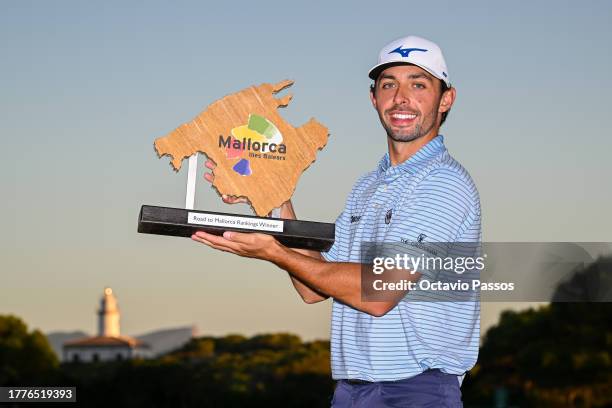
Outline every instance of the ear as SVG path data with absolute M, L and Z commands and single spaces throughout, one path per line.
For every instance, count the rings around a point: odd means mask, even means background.
M 456 98 L 456 91 L 454 87 L 450 87 L 452 88 L 447 89 L 441 97 L 441 100 L 439 105 L 438 112 L 441 113 L 448 112 L 451 108 Z
M 377 104 L 375 94 L 375 89 L 372 85 L 369 89 L 369 91 L 371 102 L 375 110 L 377 109 Z

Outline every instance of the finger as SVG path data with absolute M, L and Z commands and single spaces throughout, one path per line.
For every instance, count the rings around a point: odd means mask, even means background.
M 202 243 L 214 249 L 232 253 L 237 254 L 237 252 L 232 248 L 222 245 L 214 243 L 204 238 L 198 236 L 194 234 L 194 235 L 191 236 L 192 240 Z
M 202 231 L 197 231 L 194 236 L 201 238 L 217 246 L 228 248 L 234 251 L 239 251 L 240 247 L 239 243 L 228 240 L 221 236 L 212 235 Z
M 191 237 L 192 240 L 202 243 L 214 249 L 221 249 L 209 241 L 203 238 L 199 237 L 194 234 Z
M 213 244 L 209 241 L 203 238 L 199 237 L 194 234 L 191 237 L 192 240 L 205 244 L 211 247 L 214 247 L 214 244 Z
M 263 245 L 266 246 L 266 242 L 270 242 L 276 239 L 275 238 L 267 234 L 258 233 L 254 232 L 248 233 L 242 233 L 234 231 L 225 231 L 223 236 L 226 240 L 237 243 L 244 249 L 251 247 L 255 247 Z
M 197 235 L 197 231 L 196 233 L 192 234 L 191 239 L 205 244 L 212 247 L 215 247 L 215 243 L 214 245 L 210 240 L 209 241 L 206 237 Z
M 205 165 L 208 168 L 212 170 L 217 166 L 210 160 L 206 160 Z
M 212 183 L 214 180 L 214 175 L 210 173 L 204 173 L 204 177 L 207 181 Z
M 220 236 L 215 235 L 202 231 L 196 231 L 192 236 L 206 241 L 212 244 L 216 245 L 223 244 L 224 238 Z
M 253 236 L 257 234 L 251 233 L 243 233 L 232 231 L 225 231 L 222 237 L 229 241 L 242 244 L 252 244 L 255 240 Z
M 242 197 L 230 196 L 226 195 L 222 195 L 222 200 L 226 203 L 230 204 L 243 203 L 248 202 Z

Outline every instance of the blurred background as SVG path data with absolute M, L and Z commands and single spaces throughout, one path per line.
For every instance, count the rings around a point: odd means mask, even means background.
M 323 2 L 150 2 L 0 1 L 0 131 L 4 155 L 0 165 L 0 271 L 0 384 L 75 384 L 89 404 L 103 403 L 106 389 L 118 389 L 116 405 L 218 406 L 275 405 L 294 394 L 295 406 L 326 406 L 333 386 L 329 376 L 329 338 L 330 302 L 305 306 L 291 288 L 286 274 L 269 264 L 215 252 L 186 239 L 136 234 L 137 215 L 142 204 L 182 207 L 185 200 L 186 165 L 177 173 L 153 151 L 153 140 L 192 118 L 214 100 L 253 84 L 293 79 L 293 100 L 281 115 L 295 127 L 314 117 L 330 129 L 329 143 L 301 178 L 292 200 L 300 219 L 334 222 L 356 178 L 374 167 L 386 150 L 385 135 L 369 102 L 367 73 L 383 44 L 407 34 L 417 34 L 437 42 L 443 48 L 458 99 L 441 131 L 450 153 L 468 169 L 479 189 L 483 212 L 483 240 L 491 242 L 610 242 L 612 198 L 609 125 L 605 123 L 608 108 L 612 4 L 606 1 L 485 2 L 479 1 L 421 3 Z M 612 333 L 608 303 L 487 303 L 482 304 L 482 346 L 479 362 L 462 387 L 466 406 L 609 406 L 612 402 Z M 63 344 L 100 336 L 99 311 L 104 309 L 105 287 L 111 287 L 120 305 L 122 346 L 127 358 L 121 361 L 72 361 L 64 361 Z M 248 206 L 226 206 L 203 179 L 198 185 L 195 208 L 249 214 Z M 591 254 L 599 271 L 608 271 L 609 260 L 604 252 Z

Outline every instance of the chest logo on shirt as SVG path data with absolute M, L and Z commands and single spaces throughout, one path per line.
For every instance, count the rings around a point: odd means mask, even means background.
M 392 209 L 390 209 L 386 212 L 385 219 L 385 224 L 390 224 L 392 216 Z
M 351 225 L 353 223 L 359 222 L 359 221 L 361 218 L 361 216 L 352 216 L 350 217 L 350 221 Z

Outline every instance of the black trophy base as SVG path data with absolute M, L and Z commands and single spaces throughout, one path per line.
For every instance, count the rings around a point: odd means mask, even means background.
M 183 209 L 143 205 L 139 215 L 138 232 L 143 233 L 184 237 L 189 237 L 198 231 L 204 231 L 216 235 L 222 235 L 224 231 L 253 232 L 265 233 L 274 236 L 279 242 L 288 247 L 321 251 L 328 251 L 335 239 L 335 224 L 327 223 L 251 216 Z

